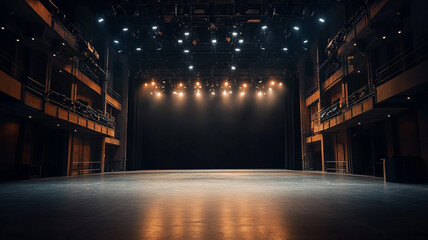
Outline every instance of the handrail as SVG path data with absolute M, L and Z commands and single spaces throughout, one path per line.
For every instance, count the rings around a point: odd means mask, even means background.
M 26 88 L 41 96 L 43 96 L 45 93 L 45 87 L 44 85 L 40 83 L 36 80 L 30 77 L 27 77 L 27 81 L 25 85 Z
M 306 89 L 305 96 L 306 98 L 310 96 L 318 90 L 318 84 L 316 81 L 307 91 Z
M 19 81 L 22 81 L 23 73 L 23 69 L 22 65 L 18 63 L 15 59 L 8 55 L 7 53 L 0 49 L 0 69 L 4 71 L 6 73 L 15 78 Z
M 386 63 L 376 69 L 376 84 L 378 85 L 389 80 L 403 72 L 411 67 L 415 66 L 417 64 L 428 57 L 428 45 L 427 41 L 422 41 L 424 42 L 415 48 L 404 51 Z
M 107 89 L 107 93 L 115 99 L 119 101 L 120 102 L 121 102 L 121 98 L 120 94 L 113 90 L 112 88 L 108 87 Z

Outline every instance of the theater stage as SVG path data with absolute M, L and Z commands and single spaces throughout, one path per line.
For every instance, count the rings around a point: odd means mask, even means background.
M 381 179 L 320 173 L 278 170 L 176 170 L 172 171 L 147 171 L 101 174 L 84 176 L 0 183 L 0 239 L 421 239 L 428 236 L 428 187 L 424 185 L 411 185 L 391 183 L 384 183 Z

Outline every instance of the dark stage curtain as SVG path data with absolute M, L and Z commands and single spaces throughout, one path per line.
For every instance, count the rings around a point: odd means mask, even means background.
M 298 82 L 295 76 L 282 80 L 284 84 L 281 91 L 277 91 L 271 96 L 267 95 L 259 98 L 253 94 L 242 98 L 235 92 L 227 98 L 219 94 L 212 96 L 206 93 L 199 97 L 189 93 L 181 98 L 170 93 L 161 97 L 157 97 L 144 90 L 143 82 L 135 80 L 130 81 L 129 103 L 128 148 L 127 170 L 154 169 L 232 169 L 253 168 L 301 169 L 299 109 L 298 104 Z

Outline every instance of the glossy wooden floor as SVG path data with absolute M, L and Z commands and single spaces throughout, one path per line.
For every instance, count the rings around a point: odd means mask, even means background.
M 428 188 L 424 185 L 413 185 L 386 183 L 379 179 L 293 171 L 272 170 L 202 171 L 148 171 L 26 181 L 0 183 L 0 239 L 428 239 Z

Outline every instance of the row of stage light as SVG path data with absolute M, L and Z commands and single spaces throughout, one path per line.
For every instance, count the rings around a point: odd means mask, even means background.
M 207 86 L 209 95 L 217 95 L 218 92 L 222 95 L 226 96 L 230 95 L 234 93 L 233 89 L 237 89 L 238 94 L 243 97 L 251 92 L 251 85 L 247 83 L 243 83 L 235 87 L 226 80 L 221 86 Z M 196 97 L 202 96 L 203 90 L 203 84 L 198 81 L 191 85 L 187 86 L 183 83 L 178 83 L 173 85 L 172 95 L 176 96 L 181 97 L 185 96 L 190 90 Z M 261 97 L 265 95 L 272 94 L 276 88 L 283 88 L 283 82 L 270 81 L 266 86 L 257 85 L 254 91 L 255 95 Z M 158 97 L 165 95 L 165 87 L 161 85 L 154 81 L 144 83 L 144 90 L 151 95 Z M 219 91 L 215 90 L 218 89 Z

